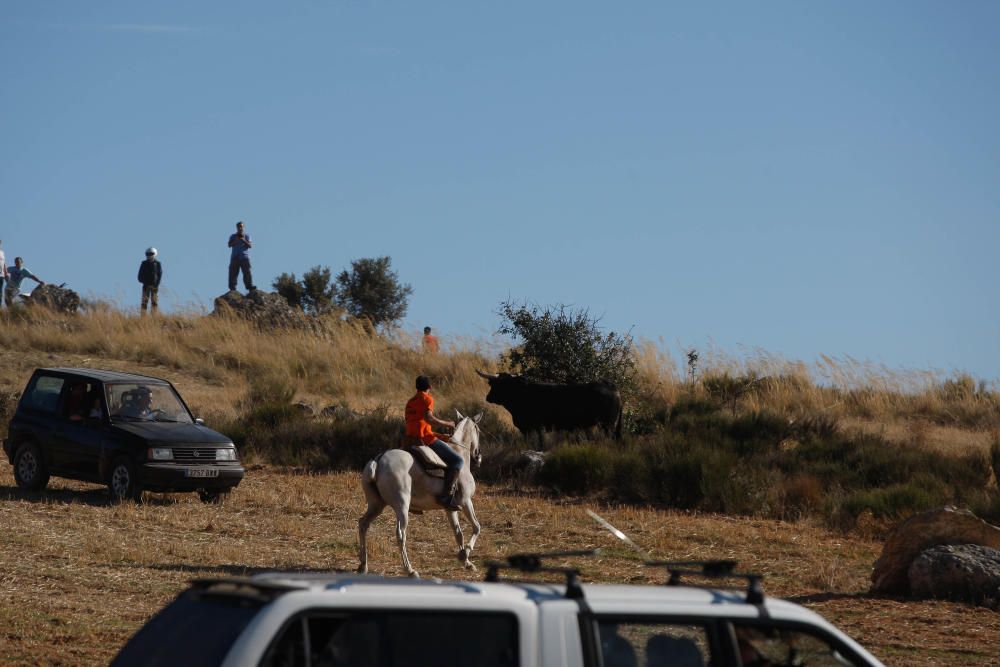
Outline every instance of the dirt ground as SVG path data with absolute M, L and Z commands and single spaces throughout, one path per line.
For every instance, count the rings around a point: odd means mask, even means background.
M 244 482 L 224 505 L 202 505 L 194 494 L 148 494 L 142 504 L 109 505 L 103 488 L 54 479 L 44 493 L 26 494 L 16 488 L 8 465 L 0 465 L 0 662 L 5 665 L 105 665 L 135 630 L 195 577 L 250 574 L 270 570 L 325 571 L 356 567 L 356 522 L 363 505 L 355 474 L 308 475 L 257 466 L 250 470 Z M 663 580 L 662 573 L 642 567 L 641 558 L 598 526 L 584 512 L 591 507 L 658 559 L 736 558 L 742 569 L 765 573 L 765 590 L 812 608 L 846 631 L 889 665 L 1000 665 L 1000 614 L 985 609 L 938 601 L 917 602 L 867 596 L 868 577 L 881 545 L 833 533 L 809 523 L 790 523 L 625 507 L 607 507 L 571 500 L 556 502 L 528 493 L 486 484 L 477 491 L 477 510 L 484 527 L 474 562 L 518 552 L 602 547 L 604 551 L 596 558 L 574 560 L 587 581 L 651 583 Z M 423 576 L 479 579 L 483 574 L 466 572 L 455 558 L 455 548 L 443 513 L 414 516 L 408 536 L 411 560 Z M 372 572 L 390 575 L 402 574 L 387 513 L 373 524 L 369 558 Z

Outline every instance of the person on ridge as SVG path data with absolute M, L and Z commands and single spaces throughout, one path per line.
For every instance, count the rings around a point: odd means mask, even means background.
M 440 419 L 433 414 L 434 400 L 430 393 L 431 384 L 427 376 L 420 376 L 415 379 L 416 393 L 407 403 L 405 409 L 406 435 L 411 438 L 417 438 L 425 445 L 429 446 L 447 465 L 444 478 L 443 493 L 436 498 L 447 510 L 459 510 L 454 498 L 460 472 L 464 464 L 463 458 L 443 441 L 443 437 L 433 431 L 433 426 L 454 429 L 456 425 L 453 421 Z
M 8 307 L 12 304 L 20 292 L 20 288 L 22 283 L 25 278 L 29 278 L 35 281 L 42 287 L 46 283 L 40 279 L 23 266 L 24 263 L 22 257 L 15 257 L 15 268 L 7 270 L 7 284 L 5 290 L 5 297 Z
M 424 326 L 423 333 L 422 344 L 425 351 L 433 353 L 437 353 L 439 350 L 439 342 L 436 336 L 432 335 L 430 326 Z
M 162 275 L 162 267 L 160 262 L 156 259 L 157 251 L 155 247 L 150 247 L 145 251 L 146 259 L 140 263 L 138 274 L 138 280 L 142 285 L 141 314 L 145 316 L 147 309 L 147 304 L 151 303 L 151 312 L 156 313 L 158 309 L 158 289 Z
M 229 237 L 228 245 L 231 249 L 231 255 L 229 267 L 228 280 L 229 291 L 236 291 L 237 275 L 242 271 L 244 286 L 249 292 L 256 289 L 253 284 L 249 252 L 252 247 L 252 242 L 250 236 L 245 230 L 244 221 L 239 221 L 236 225 L 236 232 Z

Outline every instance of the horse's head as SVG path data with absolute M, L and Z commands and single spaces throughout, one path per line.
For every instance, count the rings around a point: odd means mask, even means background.
M 456 410 L 458 421 L 452 439 L 468 450 L 470 454 L 470 462 L 474 469 L 481 465 L 482 458 L 479 439 L 479 429 L 478 425 L 482 417 L 482 412 L 472 417 L 463 416 L 460 412 Z

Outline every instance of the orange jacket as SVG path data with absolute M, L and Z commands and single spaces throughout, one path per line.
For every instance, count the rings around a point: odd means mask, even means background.
M 438 439 L 446 440 L 446 438 L 433 432 L 432 426 L 426 418 L 427 411 L 433 411 L 434 399 L 428 392 L 418 391 L 407 403 L 405 408 L 406 436 L 419 438 L 424 444 L 429 445 Z

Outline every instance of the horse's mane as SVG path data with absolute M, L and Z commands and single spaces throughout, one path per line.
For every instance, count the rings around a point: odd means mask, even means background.
M 460 445 L 462 444 L 462 439 L 464 436 L 464 431 L 467 424 L 470 420 L 470 417 L 463 417 L 456 426 L 456 427 L 450 439 L 450 441 Z

